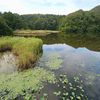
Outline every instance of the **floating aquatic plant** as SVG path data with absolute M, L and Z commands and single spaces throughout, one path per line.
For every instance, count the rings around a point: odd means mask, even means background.
M 29 69 L 23 72 L 15 72 L 11 74 L 8 74 L 6 77 L 5 74 L 0 75 L 0 94 L 1 100 L 3 99 L 3 100 L 5 99 L 6 100 L 15 98 L 17 96 L 18 98 L 18 94 L 25 95 L 25 98 L 30 98 L 30 96 L 28 96 L 26 92 L 28 91 L 32 91 L 37 92 L 38 89 L 39 91 L 39 93 L 42 88 L 44 84 L 43 82 L 47 82 L 48 81 L 50 83 L 55 83 L 56 80 L 55 75 L 53 72 L 44 70 L 45 69 L 37 67 L 35 68 L 34 69 L 34 70 Z M 9 91 L 9 93 L 5 95 L 2 95 L 3 91 Z M 38 83 L 38 88 L 37 86 Z
M 51 52 L 46 55 L 47 56 L 42 57 L 42 60 L 41 58 L 39 64 L 38 62 L 39 66 L 43 66 L 47 67 L 52 70 L 54 70 L 52 69 L 56 70 L 63 67 L 61 64 L 63 61 L 60 55 L 61 54 L 54 52 L 56 53 L 51 53 Z
M 61 91 L 57 92 L 52 92 L 57 96 L 61 94 Z

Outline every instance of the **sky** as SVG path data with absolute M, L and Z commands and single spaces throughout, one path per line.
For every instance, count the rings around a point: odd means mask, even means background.
M 6 11 L 6 12 L 11 11 L 12 13 L 16 13 L 20 15 L 25 14 L 49 14 L 64 15 L 68 15 L 68 14 L 76 11 L 80 9 L 83 9 L 85 11 L 89 10 L 95 7 L 96 6 L 100 5 L 100 0 L 0 0 L 0 10 L 2 13 Z

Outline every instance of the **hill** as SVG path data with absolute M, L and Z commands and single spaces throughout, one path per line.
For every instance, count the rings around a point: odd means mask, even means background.
M 95 12 L 100 13 L 100 5 L 97 6 L 90 10 L 91 12 Z
M 100 6 L 97 7 L 90 11 L 87 11 L 79 10 L 66 16 L 65 18 L 60 21 L 59 28 L 60 31 L 68 33 L 74 33 L 78 34 L 80 33 L 86 35 L 86 33 L 95 34 L 95 35 L 99 33 L 100 31 L 100 22 L 99 24 L 100 20 L 100 13 L 97 12 L 99 12 L 99 8 Z

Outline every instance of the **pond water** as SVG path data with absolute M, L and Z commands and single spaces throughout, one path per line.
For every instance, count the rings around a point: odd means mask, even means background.
M 68 36 L 60 33 L 58 34 L 59 33 L 55 34 L 50 34 L 46 36 L 38 36 L 39 39 L 40 37 L 43 41 L 44 42 L 43 47 L 43 54 L 37 62 L 37 65 L 33 68 L 30 70 L 43 70 L 42 74 L 40 73 L 42 72 L 37 73 L 41 75 L 40 79 L 38 80 L 42 79 L 42 76 L 43 73 L 48 76 L 48 77 L 45 78 L 46 81 L 42 83 L 44 87 L 39 94 L 38 92 L 34 93 L 36 97 L 33 99 L 31 100 L 100 100 L 100 38 L 92 37 L 91 38 L 87 37 L 84 38 L 79 36 L 77 37 Z M 20 74 L 21 79 L 17 78 L 17 85 L 14 87 L 17 88 L 16 86 L 19 86 L 18 83 L 21 84 L 21 82 L 18 82 L 19 81 L 24 78 L 21 75 L 25 73 L 26 72 L 23 72 Z M 23 96 L 22 95 L 18 95 L 20 96 L 15 100 L 24 100 Z M 2 99 L 6 98 L 4 96 L 8 94 L 9 94 L 9 92 L 4 95 L 1 92 L 0 96 L 2 97 Z M 12 67 L 13 71 L 17 70 L 15 64 L 13 63 L 15 67 Z M 51 81 L 52 79 L 57 81 L 55 82 L 49 82 L 48 79 Z M 63 81 L 65 80 L 67 79 L 66 85 Z M 0 61 L 1 69 L 3 65 L 4 66 Z M 18 72 L 14 77 L 18 76 L 19 74 Z M 8 65 L 6 63 L 6 67 L 7 65 L 9 70 L 9 63 Z M 8 76 L 9 73 L 7 73 L 10 71 L 5 72 Z M 48 56 L 48 54 L 51 58 L 49 60 Z M 3 74 L 4 72 L 0 72 L 0 74 Z M 55 66 L 58 64 L 60 67 Z M 11 61 L 15 61 L 13 58 Z M 30 71 L 28 72 L 32 74 L 32 72 Z M 47 71 L 46 74 L 45 74 L 45 70 Z M 48 61 L 50 63 L 47 63 L 47 59 Z M 30 80 L 30 85 L 32 84 Z M 55 75 L 55 77 L 51 76 L 54 75 Z M 29 77 L 31 79 L 32 77 L 33 76 Z M 51 77 L 51 79 L 47 78 L 50 77 Z M 12 75 L 11 72 L 10 75 Z M 41 86 L 41 85 L 42 84 L 38 85 Z M 27 97 L 26 100 L 28 100 Z M 11 54 L 10 57 L 12 56 Z

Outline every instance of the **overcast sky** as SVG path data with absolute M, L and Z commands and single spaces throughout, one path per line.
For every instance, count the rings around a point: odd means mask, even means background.
M 35 14 L 33 13 L 39 14 L 37 13 L 44 14 L 55 14 L 64 15 L 68 15 L 70 13 L 80 9 L 83 9 L 84 11 L 89 10 L 93 8 L 98 5 L 100 5 L 100 0 L 0 0 L 0 10 L 1 12 L 8 11 L 6 12 L 11 11 L 13 13 L 17 13 L 21 15 L 22 14 Z

